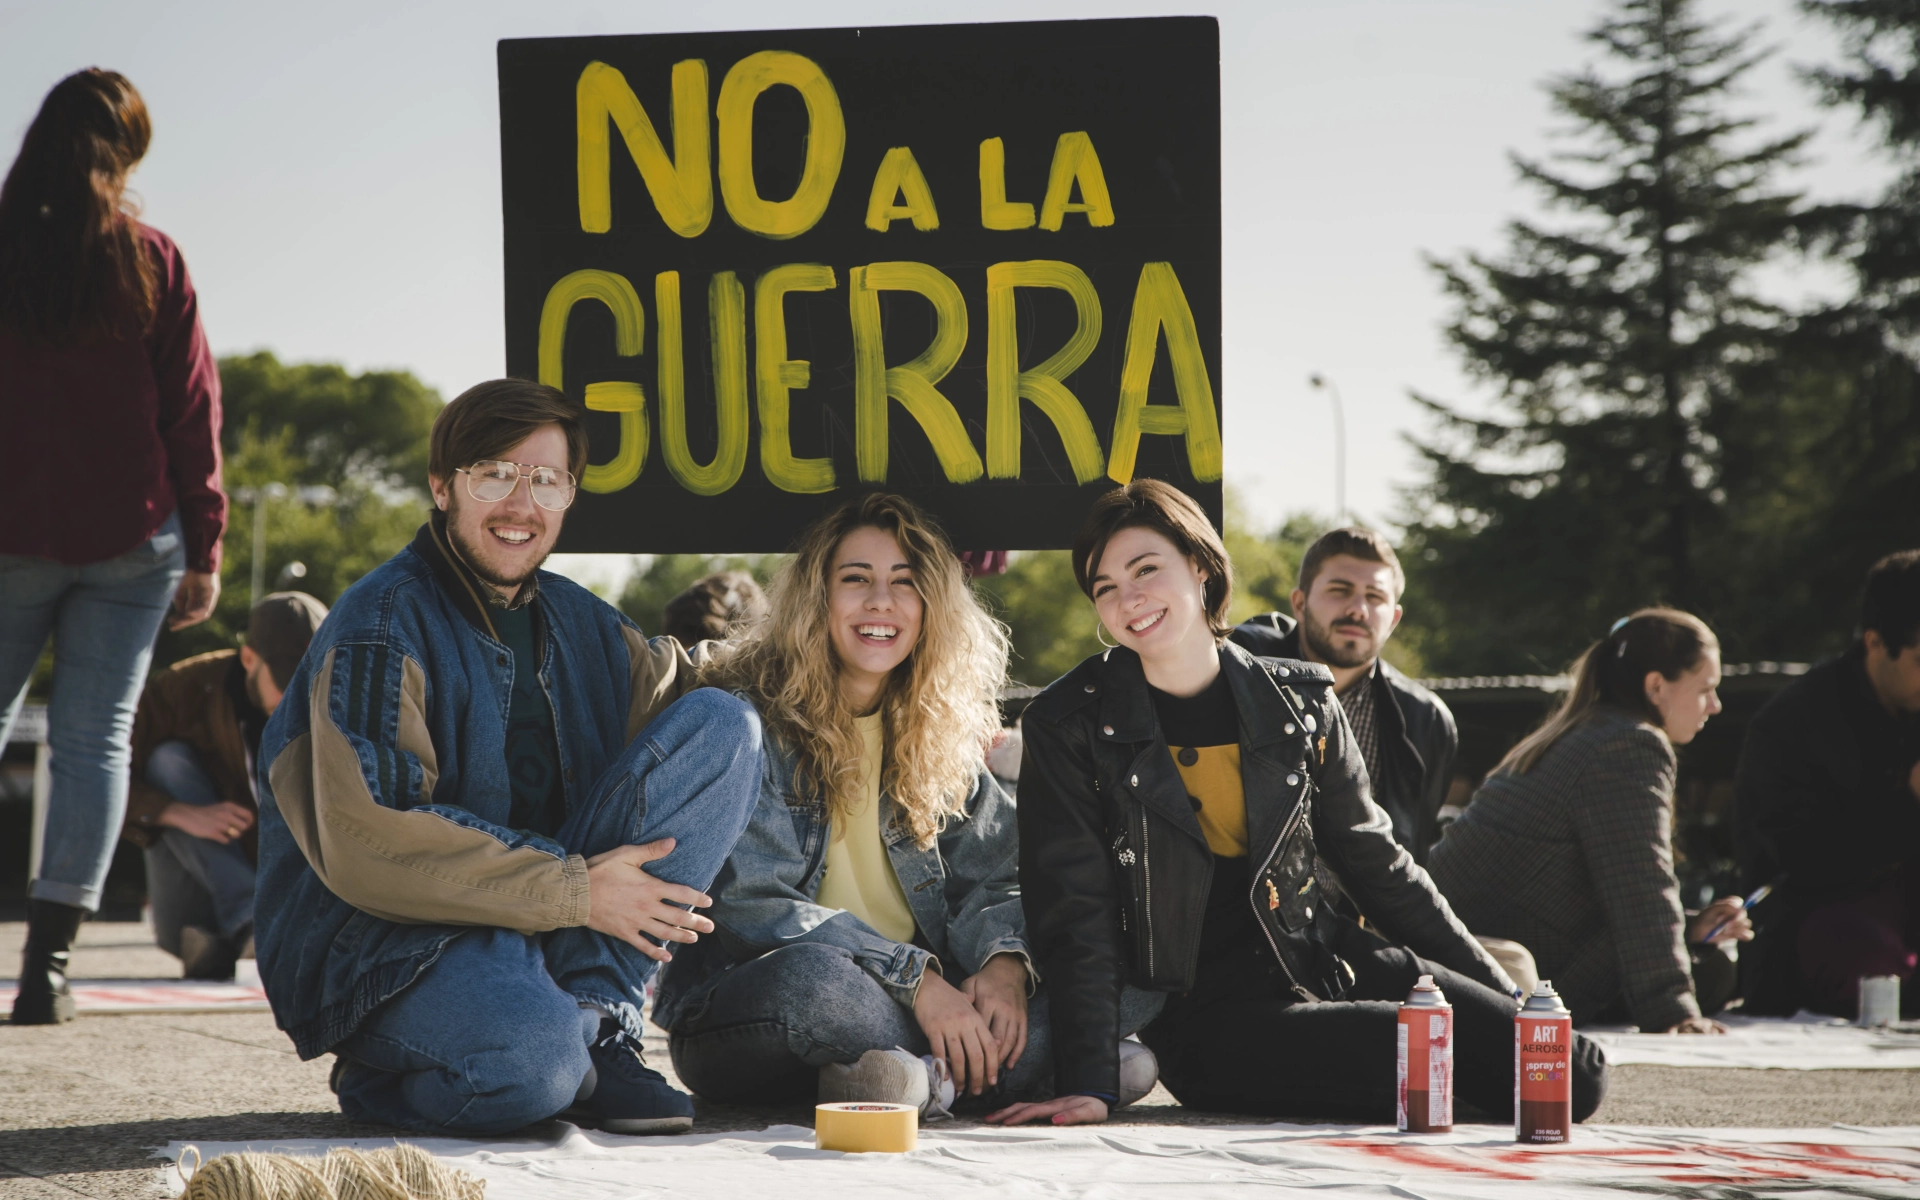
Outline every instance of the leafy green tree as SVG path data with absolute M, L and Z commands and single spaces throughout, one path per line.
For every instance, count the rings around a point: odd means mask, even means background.
M 333 364 L 280 364 L 267 352 L 220 361 L 228 418 L 223 430 L 224 486 L 230 498 L 229 526 L 223 540 L 222 593 L 214 615 L 200 625 L 161 634 L 153 659 L 156 670 L 196 653 L 238 645 L 247 625 L 256 504 L 264 503 L 264 581 L 268 591 L 286 588 L 306 591 L 330 606 L 347 587 L 404 547 L 427 516 L 425 472 L 427 430 L 440 403 L 436 394 L 408 373 L 370 372 L 356 376 Z M 334 492 L 328 503 L 304 502 L 298 494 L 245 504 L 232 497 L 277 482 L 294 489 L 323 483 Z M 408 445 L 402 433 L 414 428 L 416 445 Z
M 352 477 L 396 488 L 426 489 L 430 426 L 443 404 L 439 394 L 405 371 L 368 371 L 356 375 L 333 363 L 282 363 L 269 351 L 221 359 L 224 415 L 223 450 L 229 457 L 238 453 L 249 434 L 268 443 L 286 433 L 290 464 L 298 469 L 298 476 L 281 482 L 338 486 Z
M 1457 309 L 1447 333 L 1472 375 L 1498 388 L 1498 417 L 1482 419 L 1418 396 L 1440 423 L 1440 435 L 1419 445 L 1432 474 L 1413 494 L 1407 558 L 1420 602 L 1407 617 L 1432 667 L 1459 674 L 1557 669 L 1615 618 L 1659 599 L 1717 617 L 1731 581 L 1750 576 L 1746 548 L 1727 544 L 1724 514 L 1765 482 L 1727 474 L 1722 446 L 1756 415 L 1743 405 L 1740 377 L 1776 360 L 1789 322 L 1754 286 L 1755 270 L 1778 256 L 1797 230 L 1799 197 L 1774 187 L 1775 174 L 1794 161 L 1806 134 L 1756 138 L 1753 121 L 1727 114 L 1730 94 L 1762 56 L 1749 52 L 1752 30 L 1726 34 L 1699 19 L 1695 0 L 1619 0 L 1588 36 L 1610 64 L 1551 81 L 1551 106 L 1572 121 L 1574 139 L 1555 167 L 1515 156 L 1519 177 L 1570 219 L 1548 226 L 1515 219 L 1503 254 L 1433 263 Z
M 1806 73 L 1830 105 L 1851 108 L 1880 135 L 1882 154 L 1895 172 L 1890 184 L 1871 202 L 1827 205 L 1808 215 L 1813 245 L 1836 255 L 1853 274 L 1856 290 L 1843 301 L 1799 317 L 1776 365 L 1749 371 L 1748 392 L 1767 415 L 1730 432 L 1725 452 L 1729 468 L 1767 479 L 1738 514 L 1736 543 L 1777 547 L 1744 595 L 1749 601 L 1743 633 L 1754 657 L 1810 658 L 1839 649 L 1848 638 L 1860 579 L 1866 565 L 1891 550 L 1920 545 L 1920 211 L 1920 5 L 1910 0 L 1814 0 L 1803 7 L 1833 23 L 1843 35 L 1843 61 Z

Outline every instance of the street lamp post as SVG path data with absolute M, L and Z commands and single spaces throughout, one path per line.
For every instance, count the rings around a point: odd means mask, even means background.
M 247 486 L 235 489 L 232 497 L 239 502 L 253 505 L 253 525 L 249 607 L 256 606 L 265 592 L 265 522 L 268 500 L 280 500 L 292 495 L 302 503 L 316 507 L 330 507 L 337 503 L 338 495 L 334 488 L 323 485 L 304 486 L 291 490 L 282 482 L 270 482 L 258 487 Z M 305 569 L 303 564 L 299 574 L 304 575 Z
M 1334 421 L 1335 514 L 1335 523 L 1344 524 L 1347 519 L 1346 492 L 1345 486 L 1346 458 L 1343 406 L 1340 394 L 1336 384 L 1318 371 L 1309 375 L 1309 383 L 1312 388 L 1326 392 L 1330 396 Z

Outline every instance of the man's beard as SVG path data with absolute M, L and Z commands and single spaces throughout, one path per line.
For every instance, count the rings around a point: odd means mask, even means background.
M 1303 615 L 1301 630 L 1304 644 L 1323 663 L 1344 669 L 1365 666 L 1376 657 L 1370 638 L 1366 648 L 1356 647 L 1350 650 L 1334 644 L 1335 630 L 1330 626 L 1319 626 L 1309 612 Z
M 523 573 L 512 577 L 501 574 L 486 565 L 482 547 L 469 542 L 458 525 L 456 513 L 450 513 L 446 529 L 451 544 L 463 563 L 481 580 L 494 588 L 505 589 L 516 588 L 532 578 L 543 564 L 547 555 L 543 555 L 528 566 Z M 488 536 L 483 527 L 482 536 Z

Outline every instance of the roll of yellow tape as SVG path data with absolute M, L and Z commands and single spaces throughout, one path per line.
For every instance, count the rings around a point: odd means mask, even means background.
M 907 1152 L 917 1148 L 918 1109 L 909 1106 L 887 1103 L 844 1102 L 816 1105 L 816 1148 L 847 1152 Z

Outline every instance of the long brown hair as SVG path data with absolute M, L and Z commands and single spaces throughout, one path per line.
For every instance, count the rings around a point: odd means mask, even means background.
M 63 343 L 138 334 L 152 317 L 156 301 L 156 272 L 135 223 L 136 208 L 126 193 L 128 174 L 145 154 L 151 137 L 150 117 L 139 93 L 122 74 L 90 67 L 62 79 L 47 95 L 0 190 L 0 324 L 47 342 Z
M 1671 681 L 1696 668 L 1709 650 L 1718 650 L 1717 637 L 1703 621 L 1688 613 L 1667 607 L 1641 609 L 1617 624 L 1605 638 L 1589 647 L 1569 668 L 1575 683 L 1559 707 L 1541 726 L 1513 747 L 1491 773 L 1526 774 L 1561 736 L 1588 719 L 1602 704 L 1623 711 L 1662 729 L 1662 716 L 1646 694 L 1646 674 L 1656 671 Z
M 988 744 L 999 733 L 998 694 L 1006 679 L 1009 646 L 1005 628 L 985 612 L 964 579 L 958 558 L 937 526 L 911 502 L 878 492 L 849 502 L 804 530 L 795 553 L 772 583 L 769 614 L 748 632 L 736 650 L 703 672 L 701 682 L 743 690 L 753 697 L 768 726 L 796 756 L 796 784 L 837 815 L 860 802 L 863 748 L 854 713 L 840 695 L 838 660 L 831 646 L 828 611 L 834 552 L 847 535 L 867 526 L 891 533 L 903 551 L 924 606 L 919 640 L 905 661 L 891 672 L 880 698 L 884 751 L 880 787 L 901 807 L 917 843 L 926 847 L 964 806 L 981 769 Z

